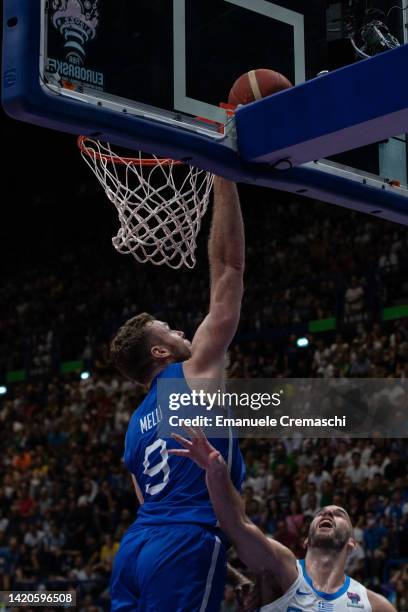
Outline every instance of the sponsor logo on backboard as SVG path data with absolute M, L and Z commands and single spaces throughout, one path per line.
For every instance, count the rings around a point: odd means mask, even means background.
M 83 66 L 86 55 L 86 44 L 96 36 L 99 19 L 98 4 L 99 0 L 52 0 L 52 23 L 64 38 L 65 59 L 69 63 L 79 66 Z

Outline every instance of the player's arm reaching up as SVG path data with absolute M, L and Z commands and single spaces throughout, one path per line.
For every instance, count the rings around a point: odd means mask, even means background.
M 254 574 L 272 573 L 281 590 L 285 593 L 295 581 L 298 575 L 296 559 L 290 550 L 278 542 L 268 539 L 249 519 L 246 514 L 240 497 L 231 481 L 226 463 L 219 452 L 210 444 L 201 430 L 193 429 L 185 427 L 192 439 L 190 440 L 176 434 L 172 435 L 184 448 L 169 450 L 169 454 L 189 457 L 199 465 L 206 473 L 206 481 L 213 507 L 221 528 L 234 545 L 240 558 Z
M 210 303 L 209 312 L 196 332 L 192 344 L 192 357 L 183 363 L 185 378 L 218 378 L 223 370 L 226 351 L 235 334 L 239 321 L 243 291 L 243 281 L 245 258 L 244 230 L 238 192 L 235 184 L 217 176 L 214 183 L 214 206 L 209 243 L 210 285 Z

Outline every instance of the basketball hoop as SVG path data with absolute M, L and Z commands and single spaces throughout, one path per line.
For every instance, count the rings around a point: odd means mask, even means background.
M 154 155 L 146 159 L 140 151 L 135 157 L 123 157 L 113 151 L 110 144 L 101 142 L 81 135 L 77 140 L 82 157 L 92 170 L 103 187 L 108 198 L 115 206 L 119 214 L 120 229 L 112 241 L 115 248 L 121 254 L 131 254 L 141 263 L 150 262 L 156 265 L 166 264 L 172 268 L 177 269 L 184 265 L 192 269 L 195 265 L 196 239 L 201 226 L 201 221 L 207 209 L 214 178 L 213 174 L 174 160 L 159 158 Z

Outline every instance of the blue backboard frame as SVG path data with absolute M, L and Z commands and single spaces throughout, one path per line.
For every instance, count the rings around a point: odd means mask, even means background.
M 41 83 L 39 60 L 41 48 L 40 25 L 41 17 L 41 0 L 5 0 L 3 15 L 2 105 L 8 114 L 17 119 L 49 128 L 74 134 L 80 133 L 132 149 L 138 149 L 163 156 L 185 160 L 192 164 L 236 181 L 251 183 L 300 194 L 371 214 L 400 223 L 408 224 L 408 190 L 404 187 L 396 187 L 375 176 L 355 173 L 335 163 L 323 161 L 311 162 L 292 169 L 274 169 L 270 165 L 244 161 L 236 146 L 234 126 L 221 138 L 175 127 L 159 120 L 147 119 L 140 116 L 131 116 L 67 97 L 46 89 Z M 251 107 L 247 107 L 243 115 L 248 116 Z
M 236 119 L 239 150 L 242 157 L 249 161 L 275 163 L 280 159 L 290 159 L 292 165 L 300 165 L 316 158 L 325 158 L 337 153 L 384 140 L 408 130 L 408 81 L 402 78 L 408 67 L 408 43 L 399 47 L 308 81 L 292 89 L 250 105 L 243 106 L 237 110 Z

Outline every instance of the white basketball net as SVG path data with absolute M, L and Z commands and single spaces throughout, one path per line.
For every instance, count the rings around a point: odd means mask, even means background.
M 79 142 L 82 157 L 90 167 L 103 187 L 109 200 L 115 205 L 119 215 L 120 229 L 112 241 L 115 248 L 121 254 L 132 254 L 140 263 L 150 262 L 156 265 L 166 264 L 176 269 L 184 265 L 190 268 L 195 266 L 196 239 L 201 226 L 201 220 L 207 209 L 214 178 L 212 174 L 196 168 L 170 160 L 159 159 L 154 155 L 147 165 L 140 152 L 135 158 L 125 158 L 112 151 L 111 145 L 88 138 L 80 137 Z

